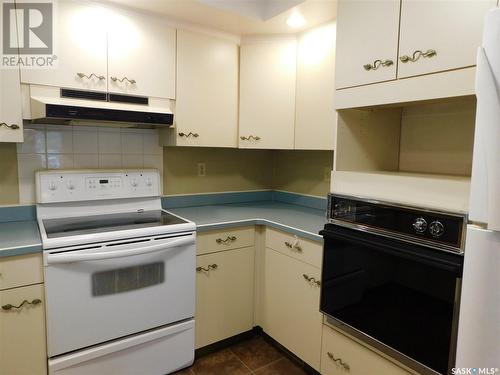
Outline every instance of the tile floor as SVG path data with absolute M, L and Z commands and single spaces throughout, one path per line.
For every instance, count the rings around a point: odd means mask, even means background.
M 176 373 L 176 375 L 242 375 L 246 374 L 267 375 L 303 375 L 307 374 L 301 366 L 281 351 L 277 349 L 260 336 L 256 336 L 230 347 L 202 357 L 196 360 L 194 364 L 189 368 Z

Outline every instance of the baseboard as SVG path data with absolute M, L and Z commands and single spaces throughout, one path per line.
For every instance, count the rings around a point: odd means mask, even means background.
M 273 346 L 302 368 L 307 374 L 316 375 L 320 375 L 320 373 L 313 368 L 287 349 L 277 341 L 263 331 L 262 327 L 256 325 L 253 329 L 217 342 L 195 350 L 195 359 L 214 353 L 256 336 L 260 336 L 264 338 L 264 340 Z

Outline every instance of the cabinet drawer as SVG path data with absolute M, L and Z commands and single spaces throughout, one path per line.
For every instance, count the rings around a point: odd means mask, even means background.
M 326 325 L 323 325 L 322 351 L 321 360 L 321 374 L 328 375 L 346 374 L 355 375 L 382 374 L 387 375 L 409 375 L 410 373 L 346 336 Z
M 252 246 L 254 245 L 255 229 L 252 225 L 251 227 L 233 228 L 226 230 L 211 231 L 198 234 L 197 239 L 197 254 L 200 255 L 220 251 Z
M 253 328 L 254 304 L 254 247 L 248 247 L 217 253 L 197 256 L 197 289 L 195 322 L 196 320 L 196 349 L 249 330 Z
M 0 374 L 19 375 L 42 375 L 46 373 L 47 359 L 45 331 L 45 324 L 43 284 L 11 289 L 0 292 L 0 306 L 11 305 L 18 306 L 25 300 L 30 302 L 39 301 L 35 304 L 26 304 L 20 308 L 0 309 L 0 343 Z
M 29 254 L 31 255 L 16 256 L 0 258 L 0 290 L 39 283 L 43 283 L 43 275 L 42 254 Z
M 290 256 L 307 263 L 320 269 L 322 260 L 322 244 L 320 243 L 304 239 L 300 237 L 280 231 L 267 228 L 266 231 L 266 247 L 268 247 L 284 254 Z

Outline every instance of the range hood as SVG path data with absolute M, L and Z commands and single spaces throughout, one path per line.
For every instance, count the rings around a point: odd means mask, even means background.
M 159 99 L 101 92 L 54 88 L 29 85 L 23 88 L 24 101 L 23 118 L 35 123 L 55 124 L 94 125 L 115 125 L 127 127 L 169 127 L 173 125 L 173 114 L 170 108 L 170 99 Z

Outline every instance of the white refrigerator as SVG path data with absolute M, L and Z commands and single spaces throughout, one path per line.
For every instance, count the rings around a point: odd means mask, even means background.
M 476 86 L 477 106 L 469 217 L 466 241 L 464 271 L 458 333 L 456 368 L 482 368 L 495 369 L 500 368 L 500 9 L 496 8 L 488 13 L 485 24 L 482 46 L 478 51 Z

